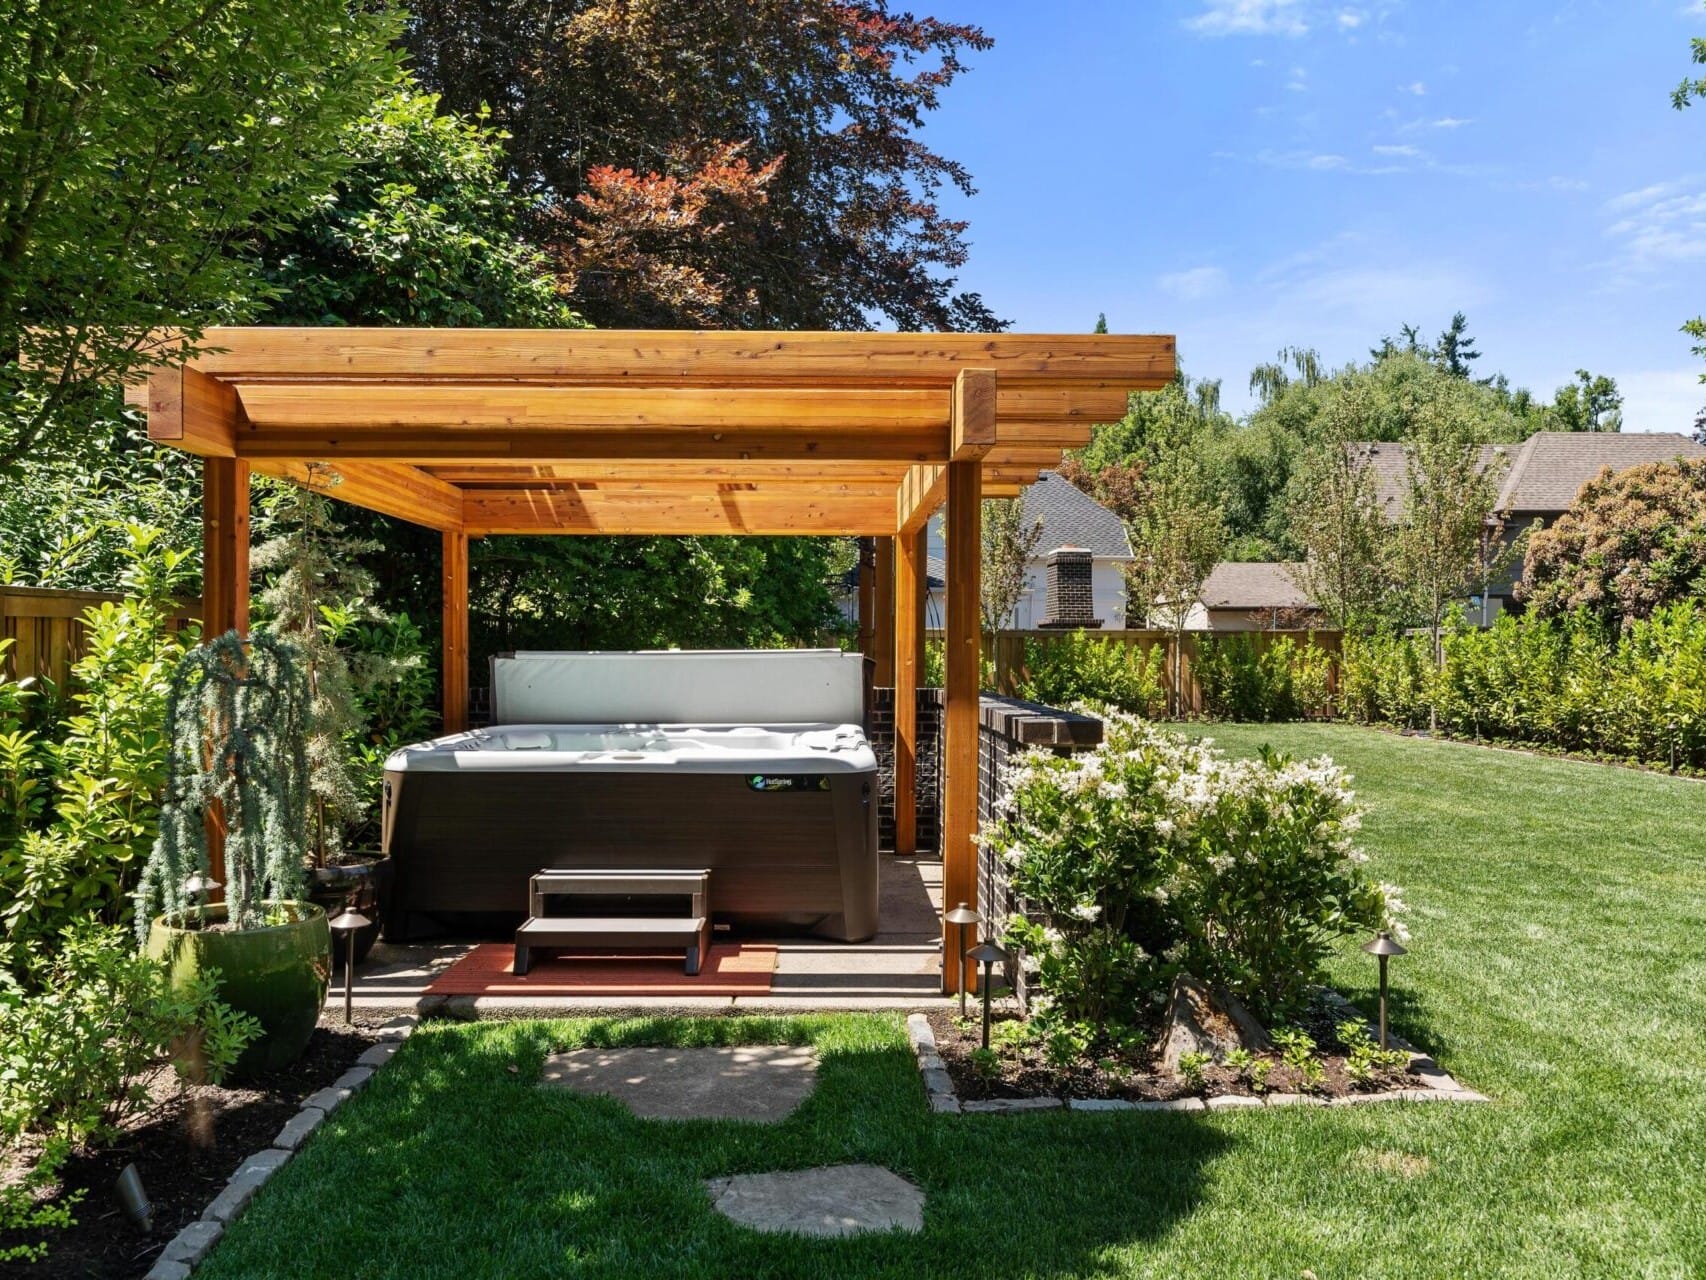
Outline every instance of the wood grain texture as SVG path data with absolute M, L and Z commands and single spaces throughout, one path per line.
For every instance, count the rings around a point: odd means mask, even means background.
M 781 536 L 879 535 L 893 532 L 894 506 L 892 497 L 854 498 L 812 495 L 780 497 L 760 492 L 607 494 L 600 491 L 552 490 L 516 492 L 469 491 L 464 502 L 464 529 L 472 536 L 503 533 L 622 534 L 714 534 Z
M 441 531 L 461 528 L 463 493 L 457 486 L 405 464 L 345 460 L 324 469 L 300 460 L 262 459 L 250 464 L 254 472 L 289 479 L 312 487 L 333 499 Z
M 873 655 L 875 665 L 872 678 L 876 687 L 890 687 L 894 684 L 895 575 L 895 536 L 876 537 L 874 550 Z
M 942 810 L 943 834 L 943 902 L 977 904 L 977 866 L 974 839 L 978 817 L 978 752 L 979 734 L 981 510 L 980 470 L 975 463 L 950 463 L 946 536 L 947 568 L 945 591 L 945 693 Z M 951 995 L 959 990 L 959 965 L 945 962 L 943 969 L 944 990 Z M 955 928 L 942 924 L 944 957 L 953 957 Z
M 478 382 L 531 380 L 618 385 L 807 384 L 817 386 L 948 386 L 962 367 L 992 368 L 1022 384 L 1083 386 L 1124 392 L 1162 389 L 1175 374 L 1175 341 L 1171 335 L 1074 335 L 935 333 L 431 329 L 427 328 L 213 328 L 206 331 L 203 351 L 192 362 L 202 371 L 235 381 L 360 378 Z
M 203 457 L 234 457 L 236 435 L 246 419 L 235 388 L 194 368 L 179 366 L 150 371 L 145 385 L 145 400 L 149 439 Z
M 928 586 L 926 530 L 920 529 L 910 534 L 898 535 L 895 540 L 894 711 L 895 739 L 893 792 L 895 854 L 911 857 L 916 851 L 917 809 L 917 692 L 924 670 L 924 612 Z
M 444 531 L 442 535 L 441 586 L 442 631 L 441 650 L 441 691 L 443 732 L 447 734 L 464 732 L 468 726 L 469 690 L 469 548 L 467 535 L 459 529 Z

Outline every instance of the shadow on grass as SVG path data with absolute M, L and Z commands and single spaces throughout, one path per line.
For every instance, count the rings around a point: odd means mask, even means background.
M 1411 1044 L 1420 1052 L 1438 1059 L 1451 1056 L 1457 1047 L 1451 1034 L 1444 1029 L 1445 1022 L 1438 1003 L 1422 989 L 1393 986 L 1388 991 L 1388 1014 L 1390 1031 Z M 1340 985 L 1340 992 L 1365 1014 L 1371 1024 L 1377 1025 L 1379 1008 L 1378 991 L 1376 986 L 1361 987 Z
M 276 1178 L 214 1256 L 205 1278 L 275 1275 L 343 1277 L 352 1256 L 365 1259 L 363 1275 L 420 1277 L 841 1276 L 1071 1276 L 1101 1271 L 1110 1250 L 1161 1238 L 1200 1203 L 1207 1168 L 1234 1140 L 1225 1127 L 1194 1115 L 1053 1113 L 1012 1116 L 935 1116 L 928 1112 L 910 1051 L 893 1018 L 645 1019 L 496 1024 L 424 1032 Z M 800 1043 L 810 1040 L 820 1053 L 817 1089 L 784 1121 L 770 1125 L 736 1121 L 644 1121 L 613 1100 L 535 1087 L 545 1055 L 570 1045 Z M 858 1162 L 878 1164 L 914 1181 L 927 1192 L 924 1232 L 826 1239 L 760 1234 L 722 1219 L 711 1206 L 705 1179 Z

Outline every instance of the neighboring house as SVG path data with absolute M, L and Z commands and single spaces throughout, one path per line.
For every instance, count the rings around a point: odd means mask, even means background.
M 1103 628 L 1118 629 L 1126 627 L 1126 567 L 1134 558 L 1124 525 L 1116 514 L 1053 472 L 1044 471 L 1036 483 L 1023 489 L 1020 498 L 1025 526 L 1041 523 L 1042 531 L 1028 565 L 1026 588 L 1007 627 L 1017 630 L 1036 629 L 1048 621 L 1048 560 L 1051 553 L 1064 548 L 1079 548 L 1091 552 L 1091 587 L 1093 616 Z M 929 573 L 939 575 L 946 555 L 939 514 L 930 522 L 928 540 Z M 933 578 L 928 607 L 928 626 L 941 626 L 943 595 Z
M 1300 629 L 1321 625 L 1321 615 L 1298 582 L 1299 565 L 1285 562 L 1220 562 L 1204 582 L 1199 599 L 1187 609 L 1184 629 L 1196 632 L 1237 632 L 1282 629 Z
M 1483 468 L 1501 457 L 1508 459 L 1494 513 L 1502 523 L 1502 540 L 1507 549 L 1532 528 L 1551 526 L 1573 503 L 1582 486 L 1608 466 L 1618 472 L 1647 463 L 1706 457 L 1706 447 L 1679 433 L 1588 433 L 1540 432 L 1518 445 L 1485 445 L 1481 451 Z M 1405 445 L 1393 443 L 1360 443 L 1349 446 L 1367 459 L 1374 475 L 1377 497 L 1394 519 L 1402 509 L 1408 474 Z M 1488 625 L 1501 613 L 1516 606 L 1515 589 L 1523 569 L 1521 555 L 1513 555 L 1469 602 L 1470 617 Z

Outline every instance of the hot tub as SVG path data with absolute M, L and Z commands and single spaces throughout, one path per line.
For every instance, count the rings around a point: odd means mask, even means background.
M 457 913 L 526 914 L 528 878 L 543 869 L 709 869 L 712 919 L 736 926 L 811 932 L 848 942 L 870 938 L 877 928 L 876 758 L 862 728 L 862 660 L 834 651 L 604 653 L 600 654 L 521 654 L 494 660 L 495 726 L 404 748 L 386 762 L 383 831 L 395 872 L 384 932 L 388 939 L 412 937 L 435 918 Z

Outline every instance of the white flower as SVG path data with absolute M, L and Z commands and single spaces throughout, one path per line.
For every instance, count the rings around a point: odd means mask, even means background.
M 1090 902 L 1079 904 L 1073 908 L 1072 914 L 1077 918 L 1086 922 L 1095 922 L 1101 914 L 1101 908 L 1099 904 Z

